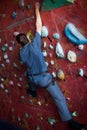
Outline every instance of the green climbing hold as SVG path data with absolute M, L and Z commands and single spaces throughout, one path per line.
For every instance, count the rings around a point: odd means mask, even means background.
M 53 36 L 53 38 L 58 39 L 56 40 L 60 39 L 60 35 L 58 33 L 54 33 Z
M 55 122 L 56 124 L 56 122 L 54 118 L 48 118 L 48 122 L 52 125 L 54 125 Z
M 76 117 L 77 116 L 77 112 L 75 111 L 71 113 L 71 116 Z
M 30 5 L 29 3 L 26 7 L 26 9 L 30 10 L 28 9 L 30 9 Z
M 25 113 L 25 117 L 28 118 L 29 117 L 28 113 Z
M 4 44 L 1 49 L 2 51 L 6 51 L 6 47 L 7 48 Z
M 22 121 L 20 120 L 22 119 L 18 116 L 17 120 L 18 118 L 18 122 Z

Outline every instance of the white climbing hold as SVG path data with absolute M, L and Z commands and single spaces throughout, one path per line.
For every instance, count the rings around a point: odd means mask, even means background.
M 52 73 L 53 78 L 56 78 L 56 74 L 57 73 L 53 72 Z
M 16 37 L 19 33 L 20 32 L 14 32 L 13 35 L 14 36 Z
M 78 49 L 81 50 L 85 49 L 84 48 L 84 45 L 78 45 Z
M 54 65 L 54 61 L 52 60 L 50 61 L 51 65 Z
M 77 58 L 76 53 L 70 50 L 69 50 L 67 54 L 67 59 L 71 62 L 76 62 L 77 60 Z
M 45 40 L 44 43 L 44 48 L 46 48 L 47 44 Z
M 54 49 L 54 48 L 50 43 L 49 47 L 50 49 Z
M 45 62 L 45 63 L 48 68 L 49 63 L 48 65 L 48 62 Z
M 57 57 L 64 58 L 65 57 L 63 49 L 60 43 L 58 42 L 57 41 L 56 48 L 56 53 Z
M 4 59 L 8 59 L 8 56 L 6 52 L 4 55 Z
M 47 53 L 46 50 L 42 50 L 44 51 L 42 52 L 44 57 L 47 57 Z
M 83 68 L 82 70 L 81 67 L 78 71 L 78 74 L 81 76 L 85 75 L 84 74 Z

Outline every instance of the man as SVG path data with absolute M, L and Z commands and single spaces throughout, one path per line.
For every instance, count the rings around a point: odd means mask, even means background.
M 30 39 L 28 40 L 25 34 L 20 34 L 16 36 L 16 40 L 21 44 L 22 48 L 20 50 L 20 60 L 27 65 L 28 69 L 28 76 L 29 86 L 28 93 L 32 95 L 34 98 L 36 95 L 36 90 L 35 90 L 37 85 L 41 87 L 46 89 L 49 92 L 53 99 L 56 105 L 62 121 L 68 121 L 70 126 L 71 130 L 81 130 L 86 127 L 85 125 L 77 123 L 77 122 L 73 120 L 69 111 L 67 107 L 65 98 L 59 88 L 56 82 L 54 80 L 53 82 L 52 75 L 49 73 L 48 72 L 47 67 L 45 63 L 43 55 L 41 51 L 41 33 L 42 23 L 39 10 L 40 9 L 40 5 L 37 1 L 35 5 L 36 23 L 36 31 L 35 36 L 32 41 Z

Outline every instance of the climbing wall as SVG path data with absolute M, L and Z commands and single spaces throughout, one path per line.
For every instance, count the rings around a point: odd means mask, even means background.
M 55 105 L 52 99 L 45 89 L 40 89 L 42 88 L 37 87 L 37 93 L 38 97 L 32 99 L 32 97 L 28 96 L 26 92 L 26 88 L 29 87 L 25 74 L 26 70 L 26 66 L 19 62 L 18 58 L 18 54 L 20 47 L 17 43 L 15 39 L 14 32 L 25 33 L 25 34 L 29 31 L 31 31 L 31 34 L 34 35 L 35 29 L 35 19 L 34 8 L 35 0 L 29 0 L 31 1 L 25 0 L 23 8 L 19 8 L 18 0 L 9 0 L 9 2 L 5 0 L 0 0 L 0 118 L 11 123 L 20 127 L 24 130 L 48 130 L 46 129 L 53 130 L 69 130 L 68 124 L 62 122 L 58 113 Z M 55 74 L 54 78 L 57 82 L 64 95 L 66 98 L 69 109 L 74 119 L 82 123 L 87 123 L 87 66 L 87 46 L 85 43 L 83 50 L 78 49 L 78 46 L 69 41 L 65 35 L 64 32 L 65 25 L 70 22 L 73 23 L 84 36 L 87 37 L 87 0 L 76 0 L 74 4 L 58 8 L 48 11 L 41 11 L 41 15 L 43 23 L 48 29 L 49 34 L 47 38 L 42 38 L 42 51 L 47 51 L 47 56 L 44 57 L 46 62 L 48 63 L 48 69 L 50 73 Z M 65 58 L 63 59 L 56 56 L 55 50 L 57 41 L 59 42 L 64 50 Z M 75 63 L 71 63 L 67 58 L 67 53 L 70 49 L 75 52 L 77 57 L 77 61 Z M 65 78 L 64 80 L 61 80 L 56 77 L 58 69 L 60 69 L 64 72 Z M 57 33 L 61 36 L 59 40 L 53 39 L 53 33 Z M 80 68 L 84 70 L 84 76 L 77 75 Z M 40 0 L 39 1 L 42 6 L 42 1 Z

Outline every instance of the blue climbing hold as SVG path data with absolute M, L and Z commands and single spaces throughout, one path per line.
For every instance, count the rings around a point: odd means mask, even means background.
M 72 23 L 68 23 L 65 27 L 64 31 L 67 38 L 73 43 L 77 45 L 84 44 L 86 44 L 87 42 L 87 40 L 79 31 Z

